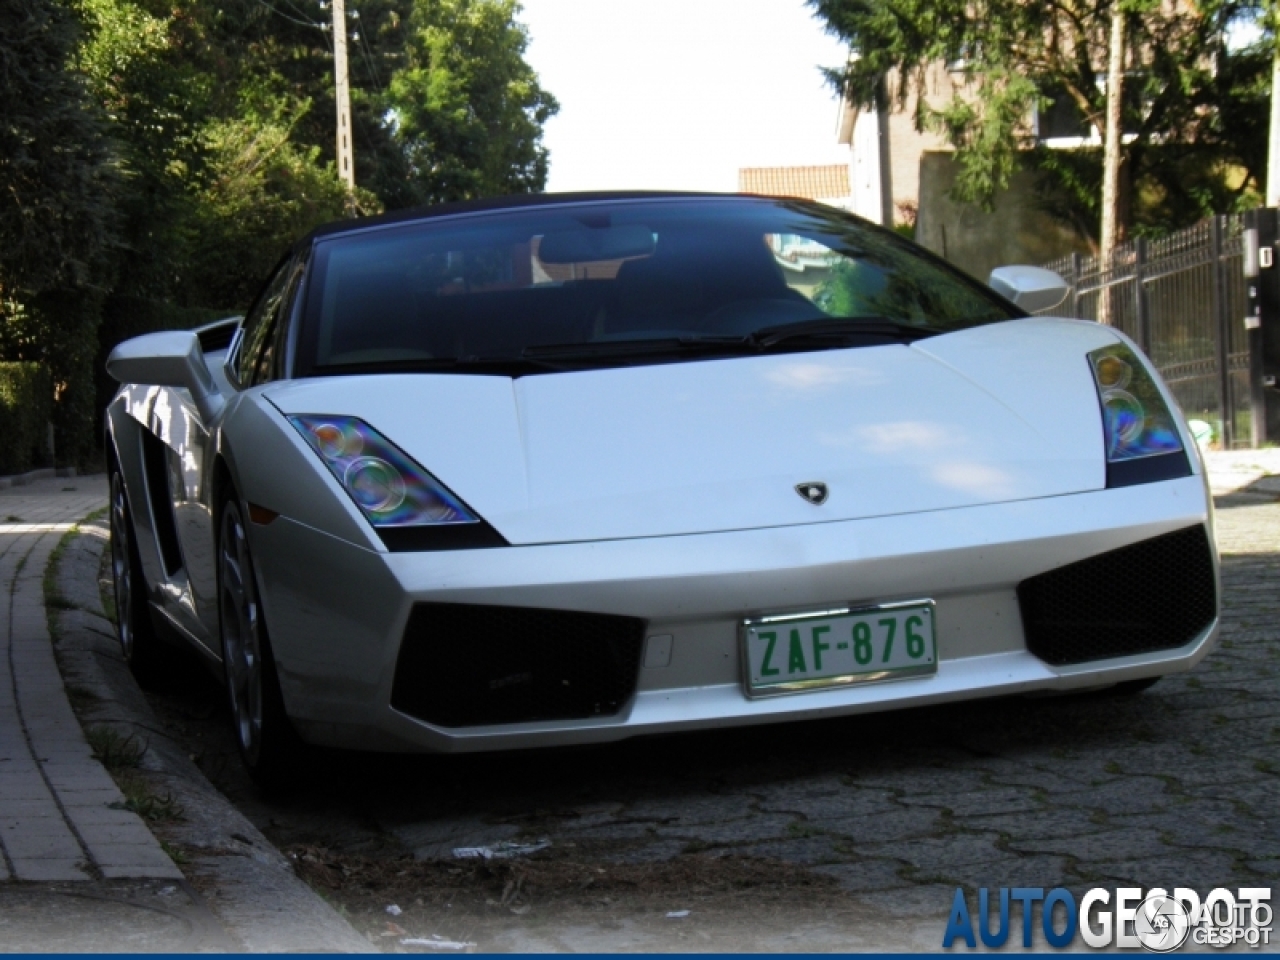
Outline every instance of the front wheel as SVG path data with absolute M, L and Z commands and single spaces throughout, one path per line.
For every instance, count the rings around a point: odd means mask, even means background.
M 228 707 L 240 757 L 253 779 L 264 788 L 279 789 L 289 781 L 301 757 L 303 747 L 286 714 L 258 592 L 254 566 L 239 502 L 233 495 L 224 501 L 220 514 L 218 562 L 219 618 Z

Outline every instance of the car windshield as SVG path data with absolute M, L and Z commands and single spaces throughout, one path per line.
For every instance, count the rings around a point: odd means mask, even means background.
M 818 204 L 750 198 L 668 198 L 550 204 L 382 227 L 321 240 L 316 244 L 298 348 L 298 373 L 302 376 L 379 371 L 536 372 L 591 366 L 664 362 L 738 353 L 898 343 L 1023 315 L 993 292 L 893 233 Z

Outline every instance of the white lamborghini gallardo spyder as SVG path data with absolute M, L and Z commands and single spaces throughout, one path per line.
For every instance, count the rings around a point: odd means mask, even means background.
M 1217 632 L 1220 587 L 1204 471 L 1181 414 L 1149 362 L 1123 334 L 1097 323 L 1027 316 L 1064 296 L 1061 279 L 1033 268 L 1001 268 L 986 287 L 894 234 L 819 204 L 748 196 L 619 193 L 530 197 L 449 206 L 329 225 L 300 241 L 281 262 L 246 316 L 194 331 L 154 333 L 117 346 L 107 368 L 123 385 L 108 410 L 112 546 L 120 641 L 139 675 L 157 668 L 165 639 L 188 642 L 223 676 L 243 761 L 263 781 L 279 775 L 300 741 L 366 750 L 473 751 L 614 740 L 645 733 L 816 718 L 1009 693 L 1143 685 L 1202 659 Z

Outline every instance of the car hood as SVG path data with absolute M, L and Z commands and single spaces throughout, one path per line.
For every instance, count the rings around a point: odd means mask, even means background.
M 936 337 L 911 344 L 613 368 L 520 377 L 427 374 L 351 376 L 282 382 L 266 388 L 266 397 L 284 414 L 344 414 L 362 418 L 418 461 L 515 545 L 659 536 L 836 521 L 1061 495 L 1105 486 L 1101 417 L 1085 353 L 1117 340 L 1104 326 L 1029 318 Z M 829 496 L 820 506 L 805 500 L 796 486 L 825 483 Z

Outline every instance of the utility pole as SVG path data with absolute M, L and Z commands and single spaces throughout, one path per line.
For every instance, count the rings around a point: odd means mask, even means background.
M 337 118 L 336 140 L 338 173 L 348 192 L 348 205 L 352 204 L 355 184 L 351 128 L 350 94 L 347 49 L 347 34 L 345 0 L 333 0 L 332 5 L 335 75 L 335 95 Z
M 1274 48 L 1273 57 L 1269 143 L 1267 177 L 1265 197 L 1265 207 L 1280 207 L 1280 36 L 1274 36 L 1273 41 Z
M 1124 49 L 1124 14 L 1120 7 L 1120 0 L 1112 0 L 1108 69 L 1106 85 L 1106 105 L 1100 235 L 1099 266 L 1104 271 L 1112 271 L 1119 232 L 1119 176 L 1123 130 L 1122 121 L 1122 96 Z M 1116 292 L 1115 286 L 1109 286 L 1102 291 L 1098 306 L 1098 322 L 1109 325 L 1114 322 L 1113 297 Z

